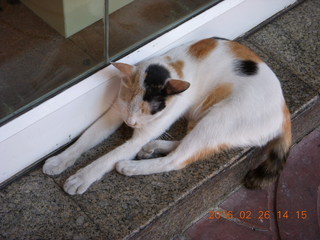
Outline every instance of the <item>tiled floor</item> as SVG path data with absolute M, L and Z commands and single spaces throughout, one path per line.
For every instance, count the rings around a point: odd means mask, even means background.
M 242 187 L 225 201 L 217 207 L 212 209 L 201 219 L 192 226 L 182 235 L 176 238 L 178 239 L 211 240 L 252 239 L 258 239 L 262 240 L 266 239 L 297 240 L 316 240 L 320 238 L 320 131 L 320 127 L 312 132 L 291 149 L 287 164 L 278 182 L 267 189 L 256 191 L 251 191 Z

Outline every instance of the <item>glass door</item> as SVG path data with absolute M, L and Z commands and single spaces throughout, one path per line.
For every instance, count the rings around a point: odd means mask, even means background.
M 0 5 L 0 126 L 4 124 L 76 83 L 87 77 L 108 64 L 109 58 L 114 61 L 124 56 L 217 3 L 222 0 L 108 0 L 1 0 Z

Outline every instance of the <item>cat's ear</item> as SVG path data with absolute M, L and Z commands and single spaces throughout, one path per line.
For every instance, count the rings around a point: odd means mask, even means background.
M 118 63 L 112 62 L 111 63 L 111 64 L 126 76 L 130 78 L 134 73 L 135 69 L 135 66 L 123 63 L 117 62 Z
M 168 81 L 167 81 L 166 85 L 165 83 L 164 89 L 167 95 L 172 95 L 184 92 L 186 90 L 190 87 L 190 83 L 185 81 L 172 79 Z

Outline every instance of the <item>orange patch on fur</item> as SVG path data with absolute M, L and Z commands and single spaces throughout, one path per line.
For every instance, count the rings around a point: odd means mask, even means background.
M 130 76 L 124 76 L 122 77 L 122 81 L 127 88 L 132 92 L 134 92 L 138 87 L 139 89 L 139 83 L 140 73 L 138 72 L 139 73 L 133 74 Z
M 134 89 L 138 89 L 140 85 L 140 83 L 139 83 L 141 75 L 140 72 L 137 72 L 134 77 L 133 77 L 130 79 L 131 85 L 130 87 Z M 143 73 L 143 80 L 146 76 L 146 73 Z
M 291 116 L 288 108 L 287 105 L 284 105 L 283 109 L 284 117 L 283 127 L 283 131 L 284 141 L 287 146 L 287 148 L 289 148 L 292 142 L 291 122 Z
M 260 57 L 255 54 L 252 50 L 245 46 L 239 43 L 234 41 L 230 41 L 229 44 L 230 48 L 236 57 L 237 58 L 245 60 L 250 60 L 255 62 L 258 63 L 263 61 Z
M 192 131 L 192 130 L 196 125 L 197 122 L 193 120 L 191 120 L 188 122 L 187 129 L 188 134 L 190 131 Z
M 201 40 L 197 42 L 190 46 L 189 51 L 189 53 L 193 56 L 198 59 L 203 59 L 207 56 L 208 56 L 211 51 L 217 46 L 217 42 L 216 40 L 212 38 L 208 38 L 208 39 Z
M 137 95 L 144 95 L 145 90 L 144 89 L 140 87 L 139 78 L 140 80 L 140 75 L 141 74 L 137 73 L 136 74 L 129 78 L 123 79 L 124 83 L 126 86 L 121 87 L 120 94 L 120 98 L 125 101 L 128 102 L 132 101 L 133 98 Z
M 206 148 L 202 149 L 197 153 L 183 162 L 181 167 L 184 167 L 194 162 L 205 159 L 205 158 L 210 156 L 222 150 L 225 150 L 229 148 L 229 145 L 225 144 L 221 144 L 215 148 Z
M 150 105 L 146 102 L 142 102 L 141 107 L 142 113 L 145 114 L 150 114 L 151 110 L 150 109 Z
M 224 83 L 215 87 L 212 91 L 206 98 L 201 105 L 201 111 L 204 112 L 209 108 L 214 105 L 229 97 L 232 93 L 233 85 L 230 83 Z
M 180 60 L 175 62 L 170 63 L 170 66 L 174 68 L 177 73 L 180 79 L 181 78 L 182 80 L 183 76 L 183 72 L 184 62 Z
M 132 98 L 133 94 L 131 90 L 130 92 L 130 89 L 125 87 L 122 87 L 119 93 L 119 97 L 126 102 L 129 102 Z
M 129 84 L 128 85 L 130 90 L 133 94 L 132 98 L 133 97 L 137 95 L 143 95 L 145 91 L 142 87 L 141 89 L 140 82 L 140 78 L 141 76 L 139 72 L 134 75 L 136 76 L 134 76 L 129 80 Z M 147 77 L 146 76 L 146 73 L 143 73 L 143 78 Z

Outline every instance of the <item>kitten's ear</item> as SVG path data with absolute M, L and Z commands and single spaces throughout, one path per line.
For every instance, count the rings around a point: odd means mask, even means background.
M 164 87 L 164 89 L 167 95 L 172 95 L 177 94 L 183 92 L 189 88 L 190 87 L 190 83 L 185 81 L 172 79 L 168 81 L 167 82 Z
M 135 66 L 123 63 L 118 63 L 120 62 L 114 63 L 116 62 L 111 62 L 111 64 L 125 75 L 128 77 L 131 77 L 132 76 L 134 72 Z

